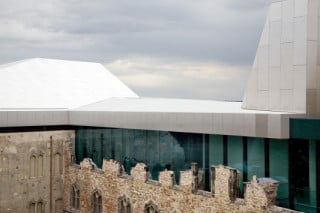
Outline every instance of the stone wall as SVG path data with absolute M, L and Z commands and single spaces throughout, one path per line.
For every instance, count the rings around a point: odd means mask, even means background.
M 64 193 L 64 208 L 71 212 L 78 212 L 80 211 L 70 207 L 71 193 L 72 186 L 76 185 L 80 187 L 81 201 L 80 212 L 91 212 L 91 202 L 93 193 L 97 191 L 101 192 L 103 212 L 110 212 L 115 213 L 119 212 L 119 205 L 124 199 L 126 204 L 126 208 L 130 208 L 130 212 L 144 213 L 146 208 L 150 207 L 160 212 L 172 213 L 185 212 L 205 213 L 218 212 L 295 212 L 290 210 L 275 206 L 276 190 L 279 183 L 265 181 L 261 183 L 255 178 L 252 182 L 245 184 L 247 188 L 244 199 L 238 198 L 239 186 L 239 172 L 232 168 L 222 166 L 212 167 L 212 182 L 214 183 L 211 192 L 202 191 L 198 188 L 199 184 L 199 171 L 197 163 L 192 164 L 190 171 L 181 172 L 180 177 L 180 185 L 176 185 L 173 171 L 166 170 L 159 173 L 159 181 L 151 180 L 147 167 L 144 163 L 139 163 L 132 168 L 130 176 L 125 174 L 121 164 L 113 160 L 109 161 L 104 159 L 102 169 L 98 169 L 92 162 L 91 159 L 86 159 L 79 165 L 71 165 L 66 167 Z
M 12 133 L 0 134 L 0 181 L 1 185 L 0 194 L 0 213 L 12 212 L 13 213 L 36 212 L 32 210 L 37 209 L 37 212 L 49 212 L 51 206 L 52 212 L 62 212 L 63 198 L 62 190 L 63 184 L 63 175 L 64 170 L 63 161 L 66 160 L 69 166 L 70 159 L 64 158 L 72 155 L 63 152 L 73 149 L 67 146 L 71 145 L 74 139 L 74 131 L 44 131 L 42 132 L 34 132 Z

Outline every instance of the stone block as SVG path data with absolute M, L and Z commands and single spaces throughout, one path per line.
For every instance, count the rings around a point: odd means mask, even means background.
M 239 191 L 240 189 L 239 182 L 240 172 L 235 169 L 221 165 L 218 166 L 215 166 L 212 168 L 213 172 L 212 180 L 214 184 L 212 188 L 212 192 L 214 197 L 218 199 L 227 201 L 228 202 L 234 202 L 239 195 Z
M 181 171 L 180 174 L 180 185 L 185 187 L 186 186 L 190 186 L 191 188 L 192 182 L 192 171 L 190 170 L 188 171 Z
M 80 164 L 81 169 L 86 170 L 93 170 L 97 168 L 96 164 L 92 161 L 93 160 L 89 158 L 85 158 Z
M 170 171 L 167 170 L 160 172 L 159 177 L 159 182 L 160 182 L 162 186 L 169 187 L 171 187 L 175 185 L 175 175 L 173 171 Z
M 116 161 L 112 160 L 103 160 L 102 170 L 107 174 L 113 174 L 118 176 L 121 175 L 122 171 L 122 165 Z
M 138 163 L 136 166 L 131 169 L 131 176 L 132 176 L 134 180 L 146 182 L 149 179 L 150 175 L 148 171 L 148 170 L 147 166 L 143 163 Z
M 267 208 L 272 206 L 276 204 L 277 195 L 277 191 L 279 184 L 279 182 L 271 178 L 261 178 L 257 179 L 256 176 L 253 176 L 252 182 L 246 183 L 246 185 L 245 202 L 247 206 L 254 208 Z

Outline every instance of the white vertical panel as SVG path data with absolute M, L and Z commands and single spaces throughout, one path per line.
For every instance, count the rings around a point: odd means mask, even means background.
M 292 106 L 293 100 L 293 90 L 281 90 L 281 108 L 286 110 L 287 111 L 293 111 L 293 104 Z
M 318 88 L 317 90 L 317 107 L 316 112 L 318 116 L 320 113 L 320 91 Z
M 280 74 L 281 82 L 281 89 L 293 89 L 293 43 L 285 43 L 281 44 L 281 76 Z
M 294 78 L 293 79 L 293 89 L 296 91 L 300 91 L 306 93 L 306 65 L 303 65 L 299 66 L 294 66 L 293 73 Z
M 308 26 L 307 39 L 310 40 L 316 41 L 318 38 L 318 7 L 319 1 L 317 0 L 309 0 L 308 3 L 308 13 L 307 17 L 308 21 L 307 28 Z
M 280 109 L 279 104 L 281 100 L 280 95 L 280 83 L 281 79 L 279 78 L 280 74 L 280 68 L 278 67 L 274 67 L 269 69 L 269 89 L 270 87 L 269 94 L 269 108 L 272 109 L 278 110 Z
M 258 91 L 258 105 L 259 109 L 264 110 L 268 110 L 269 100 L 269 91 Z
M 280 48 L 281 30 L 281 21 L 273 21 L 271 22 L 270 23 L 270 35 L 269 42 L 270 40 L 269 53 L 269 66 L 272 67 L 279 67 L 280 65 Z
M 282 27 L 281 42 L 293 42 L 293 28 L 294 18 L 293 20 L 294 14 L 294 0 L 288 0 L 282 2 Z
M 315 41 L 308 41 L 307 44 L 307 88 L 310 89 L 317 89 L 318 85 L 317 84 L 317 63 L 318 43 Z
M 307 54 L 306 55 L 307 43 L 307 34 L 306 17 L 304 16 L 296 18 L 295 17 L 294 26 L 294 65 L 302 65 L 306 64 L 306 60 Z
M 271 22 L 274 21 L 279 21 L 281 19 L 282 7 L 282 2 L 276 2 L 272 4 L 271 4 L 269 12 L 269 19 Z
M 317 27 L 318 31 L 317 36 L 317 40 L 320 41 L 320 2 L 319 5 L 319 15 L 317 21 Z
M 269 55 L 269 50 L 268 46 L 263 46 L 259 48 L 258 53 L 258 90 L 268 90 L 268 65 L 269 59 L 268 61 Z
M 308 0 L 295 0 L 294 11 L 295 18 L 296 17 L 306 16 L 307 15 L 308 5 Z
M 317 90 L 315 89 L 307 89 L 307 111 L 309 115 L 314 115 L 316 113 L 317 109 L 316 105 L 317 101 Z

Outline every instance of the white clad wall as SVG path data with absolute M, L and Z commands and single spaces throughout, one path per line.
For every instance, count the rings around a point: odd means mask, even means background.
M 320 115 L 320 79 L 319 56 L 320 58 L 319 51 L 319 30 L 320 0 L 309 0 L 307 20 L 308 20 L 307 25 L 308 32 L 307 35 L 307 67 L 306 65 L 307 73 L 307 77 L 306 75 L 307 81 L 306 83 L 307 87 L 307 111 L 309 115 Z
M 320 0 L 284 0 L 272 4 L 269 10 L 268 16 L 262 33 L 255 60 L 249 80 L 243 102 L 243 108 L 248 109 L 278 111 L 292 112 L 312 114 L 320 114 L 319 108 L 320 104 L 320 74 L 319 43 L 319 16 Z

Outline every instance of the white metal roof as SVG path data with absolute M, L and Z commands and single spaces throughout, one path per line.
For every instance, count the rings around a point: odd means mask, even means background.
M 206 100 L 199 100 L 152 98 L 140 98 L 100 64 L 96 63 L 80 62 L 46 59 L 31 59 L 0 66 L 0 127 L 56 125 L 74 125 L 155 130 L 232 135 L 279 138 L 289 138 L 289 117 L 293 115 L 283 112 L 276 112 L 252 110 L 245 110 L 241 108 L 241 102 L 229 102 Z
M 103 100 L 113 97 L 128 97 L 134 98 L 139 97 L 123 83 L 104 67 L 100 63 L 95 63 L 71 61 L 47 59 L 41 59 L 37 58 L 20 61 L 0 66 L 0 109 L 32 109 L 47 108 L 64 109 L 73 108 Z
M 242 102 L 232 102 L 224 101 L 204 100 L 182 99 L 160 98 L 148 98 L 140 97 L 138 98 L 112 98 L 101 101 L 73 109 L 75 111 L 98 111 L 121 112 L 170 112 L 185 113 L 183 112 L 192 113 L 236 113 L 259 114 L 288 114 L 283 112 L 270 112 L 254 110 L 246 110 L 241 108 Z

